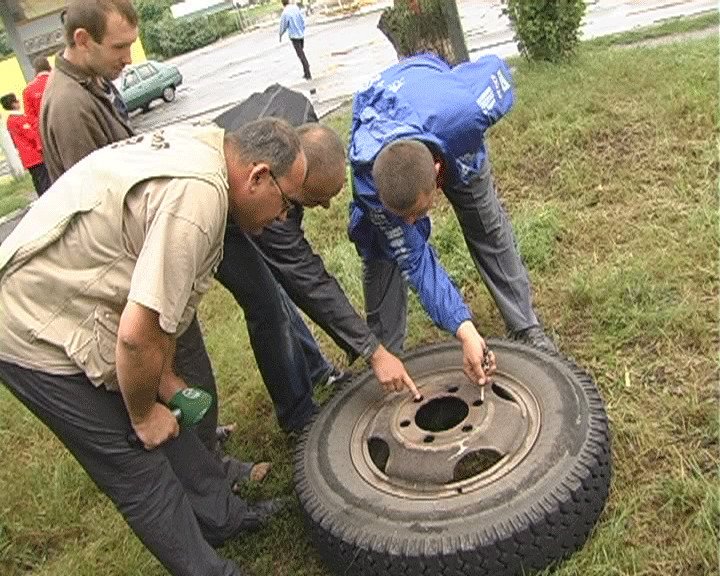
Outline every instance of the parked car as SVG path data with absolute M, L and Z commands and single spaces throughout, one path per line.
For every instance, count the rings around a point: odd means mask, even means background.
M 127 106 L 129 111 L 140 109 L 148 111 L 152 102 L 157 99 L 161 98 L 166 102 L 174 101 L 176 89 L 184 79 L 176 66 L 150 60 L 145 62 L 129 66 L 124 70 L 118 82 L 118 88 Z

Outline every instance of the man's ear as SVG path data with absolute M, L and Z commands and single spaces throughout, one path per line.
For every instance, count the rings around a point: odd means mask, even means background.
M 77 28 L 73 34 L 73 39 L 76 46 L 83 48 L 87 48 L 89 41 L 91 40 L 91 36 L 87 30 L 83 28 Z
M 269 175 L 270 167 L 265 163 L 258 163 L 252 166 L 249 176 L 250 180 L 250 188 L 254 191 L 263 180 L 265 178 Z
M 441 167 L 441 163 L 439 162 L 435 162 L 434 165 L 436 175 L 438 175 L 440 173 Z

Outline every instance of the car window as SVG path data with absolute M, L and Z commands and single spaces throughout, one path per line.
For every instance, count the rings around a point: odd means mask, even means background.
M 125 76 L 123 82 L 123 88 L 128 88 L 133 86 L 139 83 L 140 79 L 135 71 L 129 71 Z
M 149 78 L 156 73 L 156 69 L 150 64 L 146 63 L 141 65 L 137 67 L 137 71 L 141 78 L 145 80 Z

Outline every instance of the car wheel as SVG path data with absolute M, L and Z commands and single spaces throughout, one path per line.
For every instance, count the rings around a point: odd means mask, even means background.
M 165 102 L 172 102 L 175 98 L 175 90 L 174 86 L 169 86 L 165 88 L 164 89 L 162 93 L 162 97 Z
M 370 371 L 339 390 L 301 435 L 294 454 L 295 487 L 311 537 L 325 563 L 336 574 L 361 576 L 414 575 L 434 576 L 465 575 L 515 576 L 545 568 L 581 547 L 598 519 L 608 496 L 611 473 L 609 428 L 602 399 L 590 376 L 570 361 L 513 341 L 489 340 L 499 368 L 483 394 L 464 377 L 462 349 L 454 342 L 416 350 L 404 357 L 405 365 L 424 397 L 416 403 L 407 392 L 386 395 Z

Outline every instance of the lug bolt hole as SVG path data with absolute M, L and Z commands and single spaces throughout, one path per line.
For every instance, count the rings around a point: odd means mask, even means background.
M 409 426 L 411 423 L 411 421 L 409 420 L 404 420 L 400 422 L 400 426 L 404 428 Z
M 423 439 L 424 443 L 432 443 L 435 439 L 436 438 L 432 435 L 428 435 Z
M 473 427 L 472 425 L 466 425 L 462 427 L 462 431 L 464 432 L 468 432 L 472 431 Z
M 424 397 L 422 396 L 418 397 L 420 398 L 413 399 L 413 402 L 418 403 L 422 402 L 424 399 Z
M 455 393 L 460 389 L 456 386 L 454 386 L 449 388 L 448 387 L 448 392 L 451 393 Z
M 483 405 L 483 400 L 479 399 L 473 402 L 473 406 L 478 407 Z

